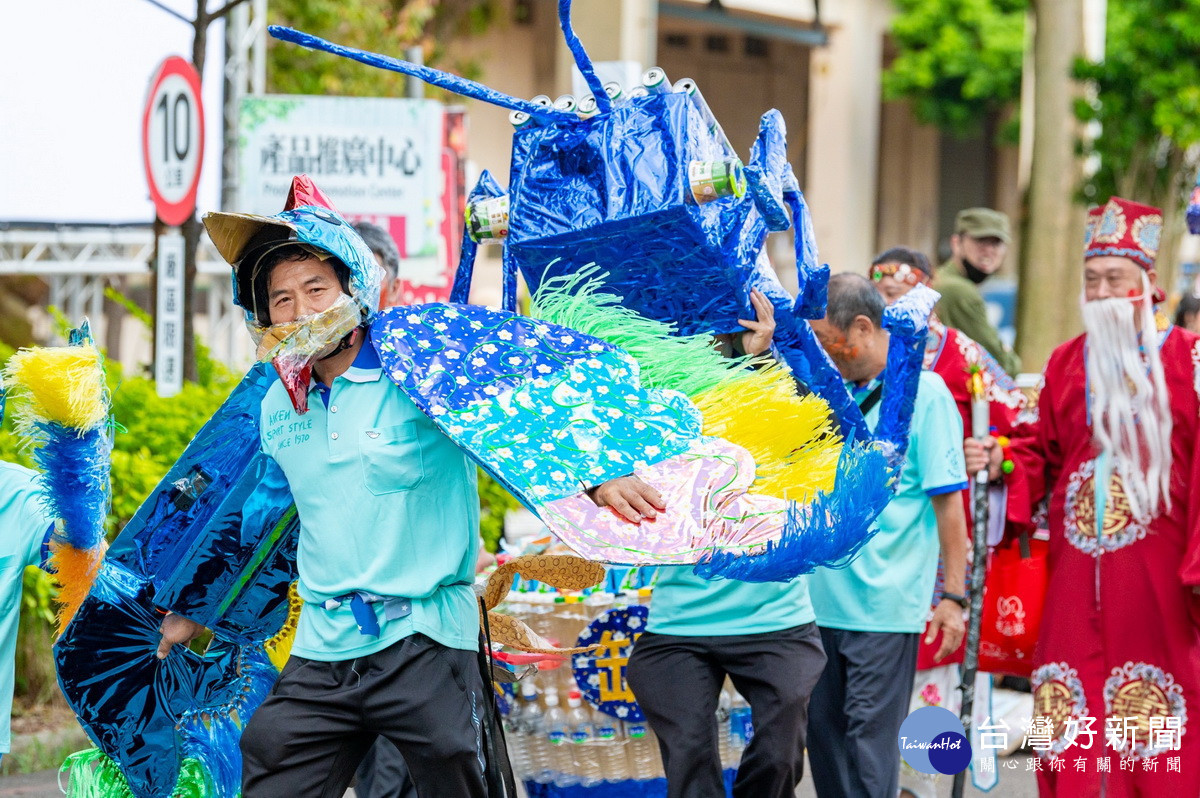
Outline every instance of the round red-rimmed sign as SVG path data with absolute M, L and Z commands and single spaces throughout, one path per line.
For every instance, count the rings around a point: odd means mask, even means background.
M 172 226 L 180 225 L 194 214 L 204 148 L 204 121 L 199 74 L 189 62 L 178 56 L 170 56 L 161 63 L 152 79 L 142 124 L 143 156 L 150 193 L 158 216 L 165 224 Z

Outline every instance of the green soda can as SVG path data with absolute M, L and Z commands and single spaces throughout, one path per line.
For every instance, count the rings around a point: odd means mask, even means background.
M 704 204 L 723 197 L 732 196 L 739 199 L 745 195 L 746 181 L 742 162 L 736 157 L 713 161 L 691 161 L 688 170 L 689 181 L 692 194 L 698 204 Z
M 509 231 L 509 196 L 505 194 L 498 197 L 483 198 L 468 203 L 465 214 L 466 228 L 472 240 L 477 243 L 502 242 L 506 239 Z

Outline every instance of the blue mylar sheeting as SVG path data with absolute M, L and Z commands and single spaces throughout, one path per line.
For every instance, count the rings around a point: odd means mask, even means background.
M 135 796 L 142 798 L 170 795 L 185 756 L 201 761 L 222 797 L 236 795 L 240 779 L 239 730 L 265 696 L 277 674 L 260 646 L 287 620 L 287 587 L 295 578 L 295 549 L 298 525 L 290 495 L 276 465 L 259 454 L 258 433 L 261 398 L 275 378 L 267 365 L 258 363 L 204 427 L 112 545 L 90 593 L 54 648 L 60 686 L 89 737 L 119 766 Z M 215 638 L 203 657 L 179 646 L 163 661 L 155 656 L 162 610 L 173 610 L 212 629 Z
M 721 160 L 722 144 L 705 127 L 702 115 L 688 95 L 671 93 L 633 99 L 615 106 L 612 111 L 576 123 L 522 127 L 514 135 L 510 191 L 510 225 L 506 248 L 534 292 L 545 279 L 575 272 L 594 262 L 610 275 L 603 290 L 623 297 L 624 304 L 645 317 L 678 323 L 682 334 L 735 332 L 743 329 L 736 321 L 752 313 L 747 286 L 768 229 L 750 197 L 724 197 L 699 206 L 691 195 L 688 168 L 692 160 Z
M 456 304 L 466 304 L 469 300 L 473 271 L 478 245 L 468 232 L 464 232 L 461 243 L 459 264 L 454 279 L 449 301 Z M 466 201 L 468 205 L 481 199 L 502 196 L 504 191 L 488 170 L 483 170 L 476 184 L 468 194 Z

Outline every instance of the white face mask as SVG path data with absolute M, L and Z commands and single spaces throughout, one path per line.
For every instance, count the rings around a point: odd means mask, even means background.
M 293 405 L 299 413 L 307 412 L 307 390 L 313 364 L 336 351 L 343 339 L 363 323 L 362 312 L 357 303 L 348 295 L 343 293 L 330 307 L 319 313 L 298 318 L 293 321 L 264 327 L 256 325 L 250 329 L 256 343 L 258 361 L 272 361 L 291 398 Z

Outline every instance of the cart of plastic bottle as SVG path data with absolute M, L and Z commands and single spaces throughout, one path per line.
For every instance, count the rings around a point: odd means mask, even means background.
M 525 621 L 535 632 L 562 646 L 602 643 L 598 653 L 539 663 L 537 671 L 504 688 L 500 700 L 510 757 L 516 777 L 523 782 L 529 798 L 621 798 L 666 796 L 666 785 L 657 740 L 647 724 L 625 679 L 626 665 L 648 611 L 654 573 L 652 569 L 612 570 L 604 586 L 578 593 L 562 593 L 548 586 L 516 578 L 503 611 Z M 752 734 L 749 706 L 727 683 L 717 713 L 719 750 L 728 792 L 742 751 Z

